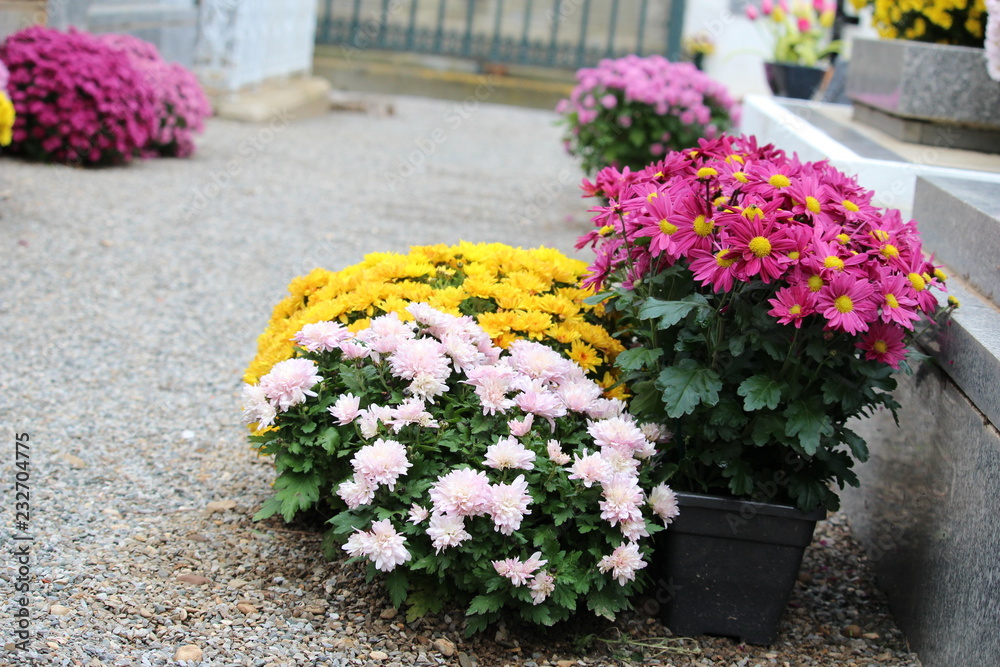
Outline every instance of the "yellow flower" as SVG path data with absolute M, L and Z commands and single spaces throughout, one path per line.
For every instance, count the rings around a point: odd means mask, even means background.
M 0 146 L 5 146 L 10 145 L 12 138 L 12 130 L 15 119 L 15 110 L 13 104 L 3 91 L 0 91 Z
M 603 361 L 599 353 L 591 346 L 577 340 L 572 342 L 570 349 L 567 355 L 570 359 L 574 361 L 586 371 L 591 372 L 595 371 Z
M 265 332 L 259 337 L 257 354 L 246 370 L 244 380 L 254 384 L 276 363 L 294 356 L 293 337 L 304 325 L 322 321 L 339 321 L 355 332 L 368 326 L 372 318 L 394 311 L 403 319 L 412 319 L 406 309 L 409 303 L 426 302 L 433 307 L 456 316 L 468 313 L 469 299 L 475 297 L 476 320 L 499 347 L 505 348 L 517 338 L 531 338 L 548 343 L 565 354 L 574 353 L 603 373 L 623 347 L 600 324 L 604 306 L 583 303 L 594 291 L 578 287 L 588 265 L 549 248 L 526 250 L 501 244 L 476 244 L 463 242 L 456 245 L 413 246 L 408 253 L 371 253 L 358 264 L 333 272 L 321 268 L 290 281 L 289 294 L 275 306 Z

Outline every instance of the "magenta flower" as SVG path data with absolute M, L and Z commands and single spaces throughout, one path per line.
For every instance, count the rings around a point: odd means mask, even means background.
M 855 346 L 864 351 L 866 359 L 885 363 L 895 369 L 899 369 L 899 365 L 906 357 L 905 332 L 902 328 L 890 323 L 876 322 Z
M 800 328 L 804 318 L 815 312 L 815 297 L 809 288 L 808 284 L 800 284 L 779 289 L 774 298 L 767 300 L 774 307 L 767 313 L 778 319 L 779 324 L 794 324 L 795 328 Z
M 874 289 L 866 279 L 859 279 L 849 275 L 839 274 L 817 293 L 816 308 L 827 320 L 829 328 L 842 330 L 854 334 L 868 330 L 870 324 L 877 316 L 877 307 L 873 299 Z
M 759 275 L 764 283 L 769 283 L 781 276 L 789 262 L 786 254 L 794 248 L 794 244 L 776 218 L 769 216 L 775 208 L 771 202 L 760 206 L 752 203 L 737 214 L 720 214 L 718 222 L 727 224 L 729 248 L 737 260 L 732 270 L 744 280 Z

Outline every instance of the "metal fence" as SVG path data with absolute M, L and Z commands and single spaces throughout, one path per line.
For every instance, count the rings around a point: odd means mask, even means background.
M 343 46 L 347 50 L 373 49 L 459 57 L 484 62 L 529 65 L 575 69 L 596 64 L 600 59 L 634 53 L 642 55 L 658 53 L 675 60 L 679 57 L 685 1 L 679 0 L 473 0 L 318 0 L 317 43 Z

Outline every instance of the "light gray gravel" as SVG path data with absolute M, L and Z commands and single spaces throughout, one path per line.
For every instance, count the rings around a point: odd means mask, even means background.
M 269 314 L 292 278 L 318 266 L 340 269 L 375 251 L 405 251 L 410 244 L 498 241 L 527 247 L 545 244 L 570 253 L 576 236 L 589 227 L 576 164 L 562 153 L 554 115 L 543 111 L 393 97 L 393 115 L 346 113 L 253 126 L 212 119 L 193 159 L 147 161 L 121 168 L 85 170 L 0 159 L 0 395 L 3 555 L 0 559 L 0 664 L 165 665 L 185 646 L 208 665 L 520 665 L 619 664 L 600 641 L 581 654 L 582 631 L 560 633 L 560 641 L 514 627 L 470 641 L 462 638 L 461 611 L 408 624 L 388 611 L 380 587 L 366 585 L 359 569 L 321 560 L 317 535 L 269 522 L 255 526 L 248 519 L 267 495 L 272 469 L 248 449 L 238 418 L 239 381 Z M 764 649 L 708 639 L 684 643 L 686 651 L 646 657 L 645 664 L 754 665 L 916 665 L 890 620 L 858 550 L 839 515 L 821 529 L 828 543 L 813 546 L 779 645 Z M 31 437 L 32 653 L 13 653 L 16 564 L 12 556 L 14 433 Z M 618 624 L 630 637 L 663 634 L 663 629 L 639 612 Z M 847 640 L 840 631 L 854 622 L 868 637 Z

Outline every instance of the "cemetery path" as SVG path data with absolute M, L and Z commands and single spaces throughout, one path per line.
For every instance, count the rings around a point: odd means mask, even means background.
M 323 562 L 316 533 L 249 519 L 269 492 L 272 466 L 249 451 L 237 409 L 242 372 L 254 354 L 255 340 L 289 281 L 319 265 L 334 270 L 357 262 L 369 252 L 404 251 L 411 245 L 469 240 L 552 246 L 573 255 L 574 238 L 589 227 L 577 164 L 563 154 L 552 112 L 398 97 L 391 115 L 343 113 L 293 120 L 280 115 L 259 126 L 212 119 L 193 159 L 144 161 L 122 168 L 86 170 L 0 159 L 0 420 L 7 441 L 0 471 L 6 481 L 15 477 L 15 434 L 29 434 L 31 506 L 29 553 L 31 652 L 16 653 L 17 563 L 12 484 L 5 484 L 0 627 L 0 665 L 140 665 L 168 665 L 183 645 L 195 645 L 210 665 L 472 664 L 493 665 L 630 664 L 608 652 L 620 647 L 593 641 L 585 653 L 578 650 L 586 634 L 615 635 L 608 624 L 543 633 L 512 627 L 471 640 L 461 637 L 461 610 L 411 623 L 392 616 L 380 587 L 366 584 L 359 568 Z M 893 623 L 842 514 L 821 525 L 775 647 L 746 647 L 725 639 L 686 640 L 683 651 L 646 656 L 644 664 L 917 665 Z M 665 631 L 640 609 L 616 624 L 627 636 L 652 637 Z

